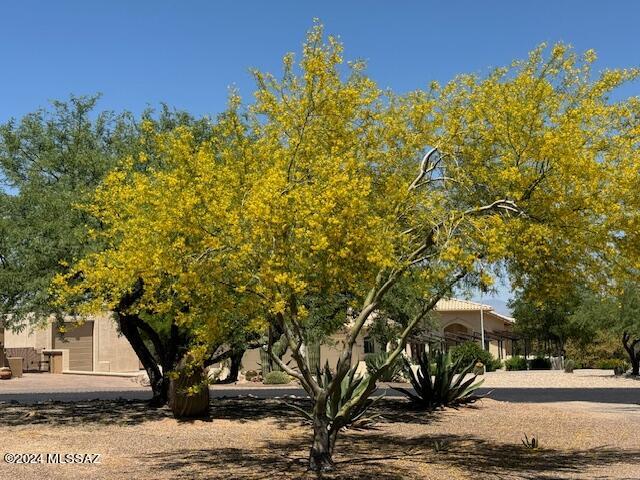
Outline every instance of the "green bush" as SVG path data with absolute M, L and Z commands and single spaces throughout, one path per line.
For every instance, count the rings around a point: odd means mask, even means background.
M 570 339 L 566 345 L 566 357 L 573 359 L 576 364 L 576 368 L 597 368 L 598 362 L 615 359 L 624 360 L 627 355 L 623 348 L 619 336 L 615 333 L 608 330 L 596 332 L 595 337 L 585 344 L 579 343 Z
M 371 375 L 378 371 L 387 360 L 388 356 L 388 352 L 380 352 L 380 353 L 368 355 L 365 359 L 368 373 Z M 389 382 L 400 380 L 402 375 L 402 360 L 398 357 L 381 376 L 378 381 Z
M 611 370 L 615 370 L 616 368 L 621 369 L 625 372 L 628 367 L 628 363 L 622 359 L 609 359 L 596 361 L 595 368 L 600 369 Z
M 263 382 L 265 384 L 287 384 L 291 382 L 291 377 L 287 373 L 280 371 L 271 371 L 265 375 Z
M 551 368 L 551 362 L 549 359 L 542 357 L 536 357 L 530 361 L 530 369 L 533 370 L 550 370 Z
M 255 370 L 249 370 L 245 372 L 245 378 L 247 381 L 251 381 L 251 380 L 259 375 L 257 371 Z
M 485 350 L 477 342 L 467 341 L 450 349 L 451 357 L 453 362 L 457 362 L 457 360 L 461 358 L 460 365 L 465 366 L 480 361 L 485 365 L 486 371 L 491 372 L 502 367 L 502 362 L 494 358 L 491 353 Z
M 525 358 L 520 356 L 514 356 L 504 361 L 506 371 L 518 371 L 527 370 L 527 362 Z

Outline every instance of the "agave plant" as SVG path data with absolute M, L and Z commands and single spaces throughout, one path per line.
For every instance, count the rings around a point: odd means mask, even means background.
M 408 359 L 403 358 L 405 374 L 410 381 L 415 392 L 410 391 L 404 388 L 394 388 L 408 397 L 414 403 L 423 409 L 433 409 L 473 401 L 478 397 L 472 395 L 482 384 L 483 380 L 474 383 L 477 377 L 475 375 L 468 379 L 464 378 L 474 369 L 474 362 L 461 368 L 462 357 L 453 363 L 449 354 L 441 351 L 435 351 L 435 372 L 431 372 L 431 360 L 426 352 L 420 355 L 418 359 L 419 366 L 415 373 Z
M 372 424 L 377 415 L 365 416 L 370 407 L 376 403 L 381 397 L 370 398 L 362 405 L 351 405 L 349 401 L 358 396 L 368 389 L 372 391 L 376 388 L 375 382 L 371 382 L 370 376 L 356 374 L 357 366 L 353 366 L 340 384 L 327 398 L 326 405 L 326 415 L 331 423 L 331 430 L 336 432 L 340 429 L 346 427 L 363 428 Z M 317 369 L 317 379 L 321 388 L 326 388 L 332 380 L 334 376 L 327 361 L 323 370 Z M 304 415 L 303 416 L 313 423 L 313 414 L 293 404 L 287 404 Z
M 379 381 L 388 382 L 392 382 L 401 379 L 403 369 L 403 365 L 400 359 L 398 359 L 390 364 L 379 377 Z M 387 361 L 389 354 L 388 352 L 378 352 L 380 353 L 368 355 L 365 360 L 368 373 L 372 375 L 378 372 Z

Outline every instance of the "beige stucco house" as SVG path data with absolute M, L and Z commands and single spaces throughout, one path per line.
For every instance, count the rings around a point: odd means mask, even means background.
M 495 358 L 503 359 L 511 356 L 515 339 L 512 330 L 514 319 L 498 313 L 492 306 L 464 300 L 448 298 L 438 302 L 435 309 L 435 314 L 439 328 L 420 339 L 414 339 L 406 346 L 406 354 L 413 357 L 422 349 L 427 349 L 436 345 L 446 348 L 467 341 L 482 342 L 482 324 L 484 328 L 485 349 L 489 350 Z M 363 332 L 357 339 L 352 359 L 352 365 L 359 365 L 363 368 L 366 355 L 385 350 L 387 345 L 380 345 L 367 335 L 366 326 Z M 336 334 L 320 347 L 320 361 L 323 366 L 327 360 L 332 367 L 336 365 L 346 335 Z M 260 370 L 260 349 L 246 351 L 242 361 L 242 369 L 247 370 Z M 285 362 L 291 359 L 290 354 L 285 354 L 284 358 Z
M 65 334 L 57 334 L 52 323 L 37 329 L 26 329 L 18 333 L 0 328 L 0 341 L 10 354 L 20 355 L 19 348 L 45 352 L 44 358 L 51 362 L 58 362 L 61 372 L 78 372 L 100 374 L 109 373 L 113 374 L 137 372 L 140 368 L 139 360 L 125 337 L 121 336 L 111 315 L 91 316 L 83 325 L 77 326 L 72 322 L 67 322 Z M 484 325 L 485 348 L 497 358 L 502 359 L 511 356 L 515 337 L 511 332 L 514 320 L 498 313 L 490 306 L 459 299 L 442 299 L 434 310 L 440 327 L 423 338 L 413 338 L 406 348 L 406 355 L 413 356 L 421 350 L 436 345 L 447 347 L 469 340 L 481 342 L 481 324 Z M 385 350 L 387 345 L 380 345 L 367 335 L 366 329 L 357 339 L 352 360 L 353 365 L 364 365 L 365 355 Z M 344 340 L 344 335 L 335 335 L 320 347 L 321 364 L 329 361 L 330 366 L 335 366 Z M 246 351 L 242 361 L 242 369 L 247 370 L 260 370 L 260 349 Z M 290 354 L 285 354 L 285 361 L 290 360 Z
M 33 363 L 32 351 L 37 352 L 37 358 L 47 362 L 56 363 L 63 372 L 102 373 L 125 373 L 138 372 L 140 364 L 136 355 L 125 337 L 121 336 L 111 315 L 106 314 L 90 317 L 80 326 L 73 322 L 65 322 L 65 332 L 61 334 L 57 333 L 52 321 L 38 328 L 26 328 L 19 332 L 14 332 L 8 329 L 0 328 L 0 341 L 11 355 L 30 357 Z M 39 365 L 37 360 L 33 365 L 26 365 L 29 369 L 49 366 Z

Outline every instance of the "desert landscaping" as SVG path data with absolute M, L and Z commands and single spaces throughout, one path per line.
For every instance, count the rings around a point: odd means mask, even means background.
M 591 389 L 606 390 L 601 402 L 568 401 L 560 402 L 502 402 L 486 398 L 459 409 L 450 408 L 433 413 L 415 411 L 401 397 L 387 398 L 374 407 L 380 419 L 368 429 L 348 430 L 339 440 L 335 461 L 340 470 L 323 478 L 377 478 L 381 479 L 426 478 L 437 480 L 483 478 L 544 479 L 635 478 L 640 468 L 640 381 L 615 376 L 609 371 L 578 370 L 572 374 L 556 371 L 502 372 L 486 373 L 486 388 L 574 388 L 576 393 Z M 208 420 L 176 421 L 168 408 L 150 410 L 142 400 L 105 400 L 24 404 L 0 402 L 0 434 L 4 450 L 14 452 L 65 452 L 102 453 L 100 465 L 3 465 L 4 478 L 27 479 L 38 477 L 81 479 L 89 477 L 99 479 L 243 478 L 258 479 L 276 476 L 283 479 L 316 478 L 306 468 L 309 431 L 300 417 L 292 415 L 285 403 L 305 404 L 301 398 L 287 398 L 289 388 L 280 388 L 280 398 L 260 399 L 237 395 L 243 386 L 229 386 L 215 392 Z M 636 403 L 610 403 L 605 393 L 623 388 L 637 394 Z M 113 389 L 128 387 L 131 379 L 102 380 L 103 389 L 110 382 Z M 538 438 L 540 446 L 536 449 L 527 448 L 521 443 L 525 435 Z M 235 397 L 216 398 L 226 390 Z M 88 377 L 94 382 L 91 387 L 95 392 L 98 377 Z

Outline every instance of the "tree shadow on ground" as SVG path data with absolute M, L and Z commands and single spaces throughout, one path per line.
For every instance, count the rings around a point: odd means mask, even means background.
M 168 407 L 150 408 L 148 402 L 140 400 L 91 400 L 72 402 L 48 401 L 35 404 L 23 404 L 8 402 L 0 402 L 0 427 L 9 426 L 14 427 L 36 425 L 60 426 L 97 425 L 135 425 L 150 421 L 156 421 L 174 417 Z M 270 418 L 280 426 L 295 424 L 302 424 L 306 421 L 290 404 L 311 412 L 312 407 L 311 402 L 305 398 L 263 399 L 248 397 L 237 397 L 233 398 L 213 398 L 210 403 L 210 412 L 208 418 L 182 421 L 186 422 L 198 420 L 213 421 L 222 419 L 243 422 Z M 370 412 L 377 417 L 377 422 L 402 422 L 424 424 L 430 423 L 438 417 L 436 413 L 414 411 L 409 403 L 401 400 L 381 400 Z
M 220 398 L 212 399 L 210 415 L 212 419 L 223 419 L 244 422 L 263 419 L 271 419 L 288 425 L 293 421 L 299 421 L 304 423 L 304 418 L 292 405 L 307 411 L 312 412 L 312 404 L 309 399 L 300 397 L 271 400 L 241 397 L 242 398 Z M 393 423 L 397 422 L 419 424 L 430 424 L 439 418 L 438 412 L 427 412 L 414 408 L 408 401 L 395 399 L 389 400 L 382 399 L 369 410 L 368 414 L 376 417 L 376 423 Z M 468 406 L 464 408 L 478 408 L 476 407 Z
M 442 474 L 438 478 L 449 478 L 452 469 L 464 472 L 472 478 L 529 479 L 585 478 L 585 471 L 592 467 L 603 467 L 619 463 L 640 467 L 640 451 L 603 448 L 580 450 L 560 450 L 545 448 L 530 450 L 523 446 L 488 441 L 474 436 L 444 435 L 429 435 L 411 438 L 382 434 L 378 432 L 353 433 L 349 432 L 339 439 L 335 454 L 336 471 L 319 476 L 306 470 L 307 449 L 311 439 L 300 434 L 285 442 L 272 442 L 263 449 L 219 448 L 193 450 L 183 449 L 163 453 L 162 458 L 152 454 L 141 460 L 151 463 L 152 468 L 171 471 L 177 478 L 197 478 L 254 479 L 267 478 L 383 479 L 437 478 L 430 475 Z
M 13 427 L 35 425 L 63 426 L 86 425 L 134 425 L 149 421 L 154 421 L 172 417 L 171 411 L 167 407 L 159 408 L 151 408 L 147 401 L 135 400 L 90 400 L 86 401 L 70 402 L 50 401 L 34 404 L 0 403 L 0 427 L 9 426 Z

